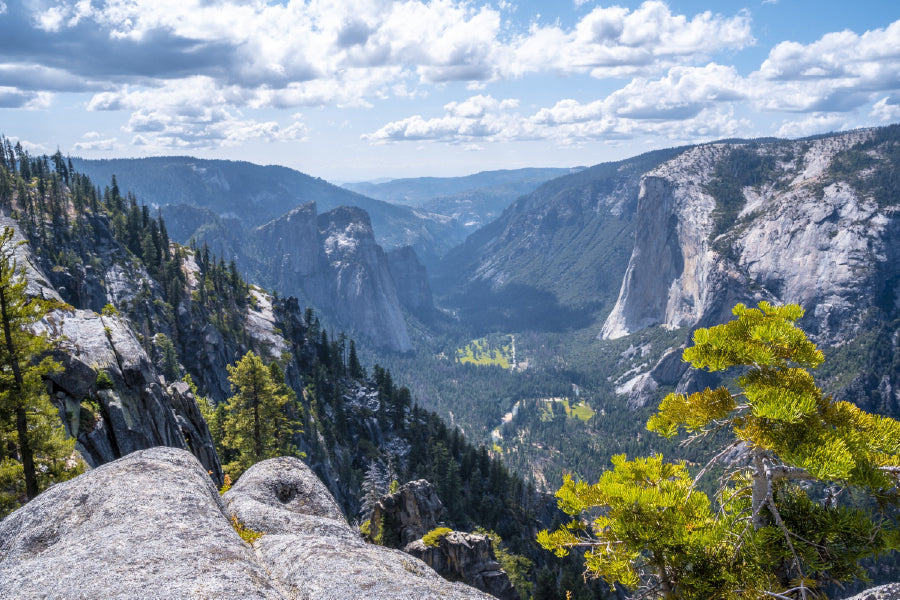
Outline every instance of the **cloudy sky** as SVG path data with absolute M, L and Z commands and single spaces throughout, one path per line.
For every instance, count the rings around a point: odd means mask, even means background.
M 885 0 L 620 1 L 565 0 L 0 0 L 0 132 L 38 153 L 56 151 L 92 158 L 175 154 L 281 164 L 334 181 L 429 175 L 458 175 L 499 168 L 588 165 L 630 156 L 649 149 L 729 137 L 796 136 L 900 121 L 900 2 Z

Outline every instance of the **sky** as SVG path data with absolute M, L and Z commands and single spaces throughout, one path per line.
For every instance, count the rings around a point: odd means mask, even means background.
M 738 137 L 792 137 L 900 122 L 900 2 L 885 0 L 621 1 L 553 0 L 0 0 L 0 132 L 37 154 L 56 152 L 88 158 L 186 155 L 284 165 L 335 182 L 423 176 L 453 176 L 504 168 L 585 166 L 629 157 L 652 149 Z

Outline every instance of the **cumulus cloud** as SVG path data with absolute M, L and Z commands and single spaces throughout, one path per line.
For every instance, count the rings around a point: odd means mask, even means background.
M 35 110 L 45 109 L 51 106 L 53 95 L 47 92 L 24 90 L 17 89 L 12 87 L 0 86 L 0 108 L 5 108 Z
M 870 115 L 884 122 L 900 120 L 900 98 L 896 97 L 885 97 L 875 103 Z
M 827 34 L 815 42 L 805 45 L 794 42 L 783 42 L 774 47 L 758 71 L 752 75 L 754 87 L 759 95 L 758 103 L 763 109 L 802 112 L 848 112 L 873 101 L 876 94 L 900 89 L 900 21 L 896 21 L 885 28 L 868 31 L 860 35 L 850 31 L 845 31 Z
M 749 15 L 745 11 L 729 19 L 706 11 L 689 20 L 686 16 L 673 14 L 665 3 L 653 0 L 645 2 L 634 11 L 619 6 L 597 7 L 579 21 L 573 30 L 565 31 L 557 25 L 541 27 L 533 26 L 529 34 L 518 39 L 513 46 L 511 59 L 505 68 L 513 75 L 546 70 L 548 65 L 560 72 L 588 72 L 596 78 L 623 77 L 654 74 L 676 64 L 691 64 L 716 51 L 742 48 L 754 43 Z
M 456 143 L 539 140 L 547 140 L 562 144 L 582 143 L 586 141 L 631 139 L 644 134 L 675 142 L 736 136 L 751 125 L 747 120 L 735 118 L 733 109 L 728 106 L 707 105 L 693 112 L 691 116 L 677 120 L 617 114 L 616 102 L 607 100 L 584 104 L 571 99 L 560 101 L 552 107 L 541 109 L 531 115 L 522 115 L 515 111 L 519 102 L 512 100 L 499 101 L 490 96 L 477 95 L 460 102 L 452 102 L 444 106 L 445 115 L 428 119 L 417 115 L 389 123 L 362 138 L 376 143 L 425 140 Z
M 493 141 L 517 137 L 521 133 L 522 121 L 512 110 L 518 106 L 518 102 L 513 99 L 499 101 L 491 96 L 477 95 L 460 102 L 451 102 L 444 106 L 445 114 L 441 117 L 427 119 L 417 115 L 387 124 L 374 133 L 362 137 L 375 142 L 422 140 L 435 140 L 455 142 L 469 142 L 480 139 Z
M 798 120 L 787 120 L 783 122 L 776 133 L 777 136 L 782 137 L 793 138 L 802 137 L 850 128 L 851 126 L 847 120 L 847 116 L 843 114 L 814 114 L 804 119 Z
M 116 149 L 118 142 L 117 138 L 113 137 L 109 138 L 104 138 L 102 134 L 96 131 L 92 131 L 84 134 L 81 141 L 77 142 L 73 145 L 73 150 L 77 152 L 93 152 L 98 151 L 107 152 Z

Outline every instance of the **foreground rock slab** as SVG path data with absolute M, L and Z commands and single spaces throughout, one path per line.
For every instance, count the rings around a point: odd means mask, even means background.
M 260 560 L 285 589 L 298 598 L 322 600 L 435 599 L 489 599 L 493 597 L 464 584 L 447 582 L 423 562 L 401 551 L 365 543 L 354 529 L 347 524 L 326 487 L 303 462 L 284 457 L 261 462 L 249 469 L 224 497 L 228 508 L 247 528 L 267 533 L 254 544 Z
M 462 584 L 447 582 L 422 562 L 402 552 L 365 544 L 343 518 L 328 490 L 300 460 L 284 458 L 262 462 L 247 471 L 223 499 L 193 454 L 179 449 L 158 447 L 131 454 L 50 489 L 0 522 L 0 598 L 116 599 L 185 598 L 294 599 L 490 599 L 488 595 Z M 232 513 L 251 529 L 265 533 L 252 547 L 241 540 L 231 524 Z
M 158 447 L 130 454 L 65 483 L 57 484 L 0 522 L 0 598 L 118 599 L 171 598 L 283 598 L 266 572 L 256 561 L 252 549 L 241 540 L 230 523 L 221 500 L 206 471 L 190 453 L 178 449 Z

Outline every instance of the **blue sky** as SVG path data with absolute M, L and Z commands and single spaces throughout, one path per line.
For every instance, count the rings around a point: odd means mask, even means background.
M 36 153 L 56 151 L 91 158 L 177 154 L 285 165 L 333 181 L 432 175 L 460 175 L 488 169 L 587 165 L 627 157 L 650 149 L 729 137 L 802 136 L 835 130 L 900 122 L 900 3 L 889 0 L 708 2 L 684 0 L 609 3 L 589 0 L 281 0 L 0 0 L 0 131 Z

